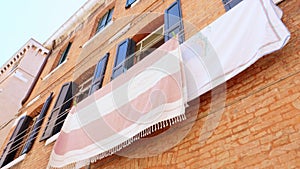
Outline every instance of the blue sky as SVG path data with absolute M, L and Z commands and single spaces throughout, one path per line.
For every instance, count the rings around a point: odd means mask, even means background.
M 0 19 L 1 23 L 0 34 L 1 39 L 0 42 L 0 67 L 10 58 L 31 38 L 33 38 L 39 42 L 43 43 L 69 18 L 88 0 L 0 0 Z

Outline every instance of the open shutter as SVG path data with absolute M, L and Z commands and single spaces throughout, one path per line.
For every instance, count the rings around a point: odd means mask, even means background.
M 29 125 L 32 120 L 32 118 L 28 116 L 23 116 L 18 122 L 14 131 L 3 153 L 0 162 L 0 167 L 2 167 L 14 160 L 15 156 L 22 144 L 23 139 L 26 134 L 26 130 L 28 129 Z
M 21 154 L 23 154 L 28 153 L 31 149 L 35 140 L 35 139 L 37 136 L 44 119 L 45 116 L 49 108 L 50 104 L 52 100 L 53 93 L 53 91 L 47 99 L 43 106 L 41 111 L 35 123 L 33 128 L 25 145 Z
M 172 4 L 165 10 L 164 19 L 165 38 L 165 42 L 166 41 L 172 38 L 173 36 L 178 34 L 179 42 L 183 44 L 184 38 L 183 25 L 182 20 L 182 16 L 180 2 L 179 0 L 178 0 Z
M 118 76 L 128 69 L 133 66 L 134 62 L 134 57 L 130 57 L 135 51 L 135 41 L 134 41 L 131 39 L 126 39 L 126 40 L 122 42 L 118 45 L 115 62 L 112 75 L 112 79 L 116 78 Z
M 242 1 L 243 0 L 222 0 L 223 3 L 226 11 L 230 10 L 232 8 Z
M 65 83 L 62 87 L 53 109 L 51 115 L 48 120 L 47 125 L 41 138 L 40 141 L 47 139 L 53 135 L 59 132 L 67 115 L 66 109 L 70 108 L 72 103 L 72 87 L 73 83 L 71 82 L 67 83 Z
M 102 86 L 103 81 L 106 68 L 107 62 L 109 55 L 109 53 L 106 53 L 106 54 L 98 63 L 95 69 L 94 75 L 91 87 L 89 93 L 89 95 L 93 93 L 97 90 L 101 88 Z

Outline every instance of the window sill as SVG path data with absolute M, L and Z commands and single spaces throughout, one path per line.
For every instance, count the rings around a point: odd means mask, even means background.
M 46 140 L 45 145 L 46 146 L 52 143 L 57 140 L 58 136 L 59 136 L 60 132 L 54 135 L 48 139 Z
M 43 78 L 42 79 L 42 80 L 46 80 L 48 78 L 62 66 L 67 62 L 67 58 L 64 62 L 59 65 L 49 73 Z
M 278 4 L 284 0 L 274 0 L 272 1 L 276 4 Z
M 105 30 L 113 24 L 113 21 L 111 21 L 108 23 L 107 24 L 103 29 L 96 33 L 93 37 L 83 44 L 82 48 L 83 48 L 89 44 L 97 37 Z
M 16 165 L 25 159 L 26 155 L 27 154 L 24 154 L 20 156 L 14 160 L 3 167 L 0 169 L 8 169 Z
M 38 100 L 40 99 L 40 95 L 37 96 L 30 101 L 26 106 L 27 107 L 29 107 L 30 106 Z
M 131 4 L 130 8 L 134 7 L 134 6 L 140 2 L 140 0 L 136 0 L 133 4 Z

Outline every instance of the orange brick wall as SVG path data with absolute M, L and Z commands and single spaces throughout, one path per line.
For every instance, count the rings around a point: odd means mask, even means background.
M 193 101 L 187 111 L 188 119 L 171 127 L 161 135 L 151 136 L 136 142 L 117 154 L 98 161 L 89 167 L 94 168 L 248 168 L 258 168 L 275 166 L 279 168 L 300 168 L 300 162 L 300 82 L 299 15 L 299 4 L 297 7 L 297 0 L 285 0 L 279 5 L 284 12 L 283 21 L 291 32 L 291 38 L 288 44 L 281 50 L 264 57 L 247 69 L 223 85 Z M 96 13 L 84 22 L 84 26 L 56 47 L 53 52 L 42 75 L 28 101 L 41 94 L 41 99 L 29 107 L 23 107 L 21 113 L 26 111 L 30 114 L 45 101 L 51 91 L 55 92 L 54 98 L 32 150 L 28 153 L 25 160 L 13 168 L 46 168 L 53 145 L 44 146 L 45 142 L 38 142 L 41 136 L 61 86 L 65 82 L 73 80 L 75 74 L 80 72 L 76 67 L 84 62 L 84 67 L 92 68 L 107 51 L 111 54 L 109 59 L 104 84 L 109 83 L 111 71 L 115 58 L 115 50 L 118 43 L 127 37 L 131 37 L 140 29 L 139 25 L 123 35 L 113 43 L 102 48 L 95 45 L 90 48 L 99 53 L 84 56 L 85 51 L 82 46 L 94 33 L 96 20 L 102 15 L 103 11 L 115 5 L 114 19 L 122 17 L 129 13 L 146 11 L 150 9 L 161 13 L 175 0 L 153 0 L 149 1 L 141 0 L 133 9 L 124 10 L 125 0 L 110 0 L 98 9 Z M 216 19 L 225 12 L 221 0 L 209 0 L 199 1 L 181 0 L 182 11 L 185 27 L 186 39 Z M 43 79 L 51 70 L 57 58 L 70 39 L 74 42 L 68 56 L 68 61 L 47 79 Z M 141 154 L 146 152 L 153 153 L 152 157 L 136 158 L 128 158 L 122 156 L 129 155 L 134 151 Z M 99 37 L 104 39 L 118 29 L 111 26 L 107 34 Z M 166 144 L 175 146 L 156 155 Z M 148 22 L 143 19 L 140 24 Z M 152 8 L 155 4 L 159 4 L 156 8 Z
M 300 25 L 299 20 L 299 9 L 297 12 L 297 1 L 284 1 L 279 5 L 284 11 L 283 21 L 287 26 L 291 33 L 290 43 L 281 50 L 264 57 L 246 70 L 218 88 L 201 96 L 199 100 L 195 100 L 187 111 L 190 118 L 186 121 L 174 126 L 174 131 L 161 138 L 156 138 L 154 143 L 147 146 L 143 140 L 138 141 L 116 155 L 106 158 L 95 163 L 91 164 L 91 168 L 190 168 L 198 169 L 203 168 L 300 168 L 300 68 L 299 29 Z M 121 157 L 130 153 L 125 152 L 133 148 L 136 152 L 147 151 L 151 152 L 160 147 L 163 142 L 175 140 L 176 136 L 172 136 L 190 128 L 192 127 L 185 138 L 174 147 L 158 155 L 145 158 L 133 158 Z M 224 109 L 222 109 L 222 93 L 225 90 L 226 99 Z M 200 102 L 200 108 L 198 112 L 194 110 L 198 102 Z M 197 116 L 194 124 L 195 111 Z

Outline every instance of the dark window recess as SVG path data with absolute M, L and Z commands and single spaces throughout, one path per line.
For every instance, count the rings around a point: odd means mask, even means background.
M 15 159 L 15 157 L 21 146 L 23 142 L 23 138 L 24 138 L 26 134 L 26 130 L 27 130 L 32 120 L 32 118 L 28 116 L 23 116 L 18 122 L 14 131 L 8 143 L 5 148 L 3 153 L 1 157 L 0 163 L 0 167 L 2 167 L 6 165 Z
M 32 131 L 30 133 L 29 138 L 28 138 L 24 147 L 21 154 L 23 154 L 28 153 L 31 149 L 35 140 L 35 139 L 37 136 L 44 119 L 45 116 L 49 108 L 50 104 L 52 100 L 53 93 L 53 91 L 47 99 L 43 106 L 41 111 L 35 123 L 34 124 Z
M 40 141 L 47 139 L 52 136 L 56 134 L 60 131 L 64 121 L 67 115 L 67 109 L 69 109 L 71 107 L 72 103 L 72 99 L 73 93 L 71 92 L 75 91 L 73 88 L 74 86 L 72 82 L 68 82 L 63 85 L 61 89 L 57 99 L 50 116 L 47 123 L 46 127 Z
M 166 41 L 178 34 L 179 43 L 183 43 L 184 39 L 184 34 L 183 29 L 184 31 L 182 20 L 182 14 L 181 12 L 180 1 L 178 0 L 172 4 L 165 10 L 164 19 L 165 40 Z
M 126 3 L 125 9 L 126 7 L 126 9 L 131 7 L 131 5 L 137 0 L 127 0 Z
M 131 57 L 131 56 L 135 51 L 135 41 L 134 41 L 131 39 L 126 39 L 126 40 L 122 42 L 118 45 L 117 50 L 116 57 L 112 74 L 112 79 L 116 78 L 118 76 L 133 66 L 134 62 L 134 57 Z
M 222 0 L 223 3 L 226 11 L 228 11 L 242 1 L 243 0 Z
M 101 30 L 106 26 L 107 26 L 108 23 L 112 20 L 112 16 L 113 14 L 114 8 L 111 9 L 107 12 L 105 13 L 103 17 L 99 20 L 96 32 L 97 33 Z
M 57 65 L 57 66 L 63 63 L 66 59 L 72 44 L 73 43 L 69 42 L 66 48 L 63 52 Z
M 100 60 L 96 66 L 93 79 L 92 82 L 92 84 L 90 89 L 89 94 L 90 95 L 96 91 L 97 90 L 101 88 L 102 86 L 103 81 L 106 68 L 107 62 L 109 55 L 109 53 L 105 53 L 107 54 Z

